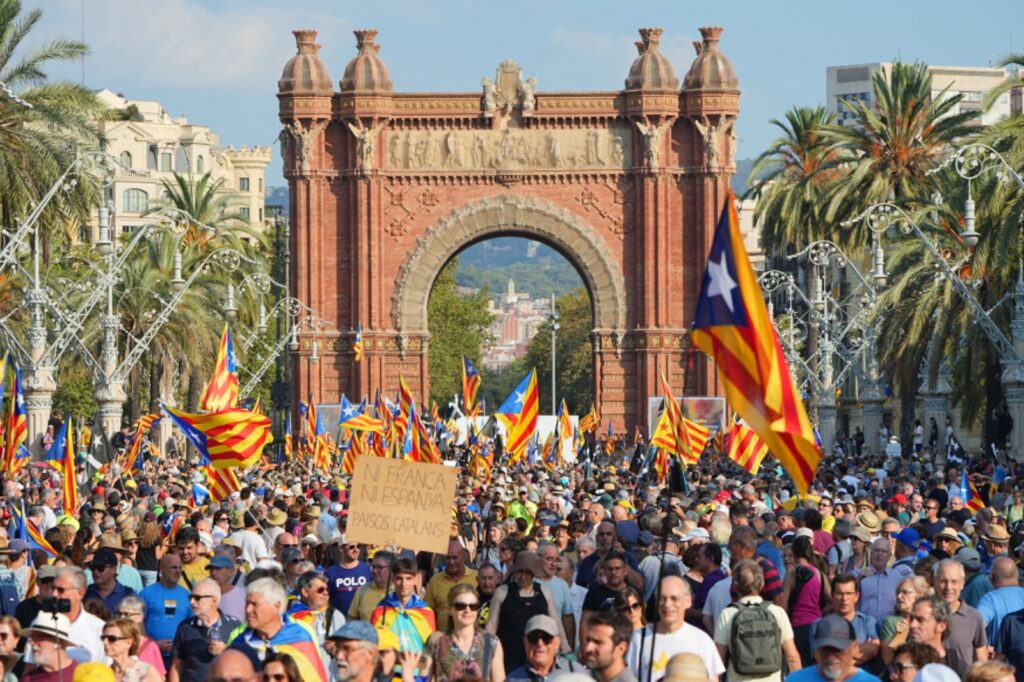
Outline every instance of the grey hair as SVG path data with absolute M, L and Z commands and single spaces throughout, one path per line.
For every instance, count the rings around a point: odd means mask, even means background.
M 196 587 L 202 586 L 206 586 L 210 588 L 211 592 L 214 592 L 219 599 L 222 595 L 222 591 L 219 584 L 211 578 L 206 578 L 196 583 Z
M 588 547 L 592 549 L 596 549 L 596 542 L 592 538 L 584 536 L 577 539 L 576 544 L 576 548 L 583 547 Z
M 959 574 L 962 580 L 966 580 L 966 573 L 963 565 L 958 561 L 954 559 L 943 559 L 935 564 L 933 568 L 933 577 L 937 578 L 944 568 L 944 567 L 949 566 L 955 567 Z
M 287 595 L 283 587 L 276 581 L 271 578 L 261 578 L 254 581 L 246 586 L 246 596 L 257 595 L 261 596 L 266 603 L 271 604 L 278 604 L 281 615 L 285 613 L 288 607 L 288 602 Z
M 75 588 L 83 590 L 87 589 L 87 580 L 84 571 L 80 568 L 76 566 L 66 566 L 58 569 L 55 579 L 60 578 L 66 575 L 71 575 L 73 583 Z
M 329 581 L 325 575 L 314 570 L 315 571 L 308 571 L 301 574 L 296 582 L 296 589 L 299 591 L 310 588 L 315 580 L 320 580 L 329 585 Z
M 145 602 L 140 597 L 133 595 L 124 597 L 118 604 L 116 609 L 120 611 L 123 610 L 139 611 L 144 617 L 147 611 Z

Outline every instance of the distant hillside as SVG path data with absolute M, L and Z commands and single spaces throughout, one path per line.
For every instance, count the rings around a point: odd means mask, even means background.
M 746 192 L 749 187 L 748 184 L 751 180 L 750 176 L 754 163 L 755 159 L 736 159 L 736 173 L 732 180 L 732 187 L 734 192 L 739 196 Z
M 476 244 L 459 253 L 459 269 L 456 275 L 457 285 L 479 289 L 488 286 L 492 292 L 505 292 L 509 279 L 515 280 L 516 291 L 529 293 L 533 297 L 546 297 L 553 293 L 558 297 L 584 285 L 582 279 L 572 265 L 557 251 L 541 243 L 518 237 L 500 237 Z

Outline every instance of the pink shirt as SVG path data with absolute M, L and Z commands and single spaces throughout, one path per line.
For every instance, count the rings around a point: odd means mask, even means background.
M 808 625 L 823 617 L 819 604 L 821 585 L 820 575 L 817 570 L 802 564 L 801 568 L 812 570 L 814 574 L 811 579 L 798 588 L 795 583 L 793 589 L 796 596 L 790 600 L 792 607 L 790 614 L 791 623 L 795 627 Z

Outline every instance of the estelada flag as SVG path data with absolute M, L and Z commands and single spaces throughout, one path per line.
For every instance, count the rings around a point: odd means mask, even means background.
M 803 403 L 797 390 L 742 241 L 733 197 L 730 192 L 715 233 L 697 305 L 692 338 L 693 344 L 715 360 L 728 402 L 737 415 L 754 431 L 789 473 L 799 491 L 806 493 L 815 475 L 821 456 Z
M 468 356 L 462 355 L 462 387 L 464 408 L 467 415 L 471 414 L 475 406 L 476 398 L 481 380 L 480 374 Z
M 245 468 L 258 462 L 264 446 L 272 442 L 271 426 L 269 417 L 236 407 L 209 414 L 188 414 L 163 405 L 163 410 L 182 431 L 190 443 L 199 451 L 201 456 L 200 465 L 212 464 L 214 468 L 237 467 Z
M 728 458 L 746 470 L 752 475 L 756 475 L 765 456 L 768 452 L 768 448 L 754 432 L 744 424 L 736 423 L 730 431 L 727 454 Z
M 209 412 L 216 412 L 229 408 L 237 407 L 239 398 L 239 385 L 236 359 L 232 337 L 229 326 L 225 325 L 218 348 L 213 375 L 207 388 L 200 400 L 199 406 L 201 410 Z

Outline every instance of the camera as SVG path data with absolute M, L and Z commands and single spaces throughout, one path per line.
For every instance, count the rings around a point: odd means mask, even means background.
M 61 599 L 54 597 L 43 599 L 40 603 L 40 610 L 49 613 L 69 613 L 71 609 L 71 604 L 69 599 Z

